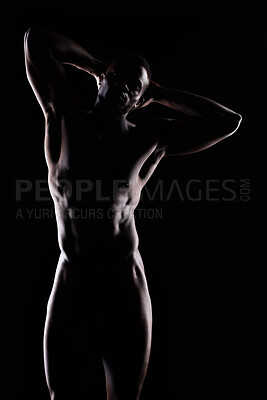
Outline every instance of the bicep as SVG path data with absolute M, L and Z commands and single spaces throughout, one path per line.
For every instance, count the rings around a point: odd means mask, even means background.
M 26 32 L 24 39 L 24 43 L 25 61 L 27 78 L 45 115 L 47 111 L 52 105 L 53 108 L 62 107 L 63 103 L 68 99 L 75 101 L 75 93 L 69 84 L 67 75 L 64 66 L 60 63 L 53 59 L 48 47 L 45 43 L 38 42 L 38 35 L 31 35 L 30 30 Z
M 161 149 L 161 148 L 165 149 L 165 155 L 179 155 L 188 154 L 205 150 L 231 134 L 231 132 L 227 132 L 223 124 L 220 126 L 216 124 L 198 117 L 185 117 L 183 116 L 177 119 L 159 119 L 154 121 L 154 125 L 157 132 L 158 140 L 158 148 Z

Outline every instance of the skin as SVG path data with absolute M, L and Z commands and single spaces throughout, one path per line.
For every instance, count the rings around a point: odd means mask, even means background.
M 185 154 L 206 149 L 235 132 L 241 121 L 240 115 L 209 99 L 190 93 L 165 88 L 149 80 L 148 73 L 144 66 L 113 63 L 107 65 L 94 57 L 78 44 L 67 38 L 40 28 L 30 28 L 25 35 L 25 56 L 27 77 L 45 116 L 45 156 L 47 161 L 49 185 L 56 213 L 59 245 L 61 252 L 48 305 L 44 336 L 44 352 L 46 379 L 52 400 L 85 399 L 90 395 L 90 371 L 93 367 L 96 357 L 101 357 L 104 365 L 108 400 L 139 400 L 148 365 L 151 347 L 152 327 L 152 311 L 143 262 L 138 249 L 138 236 L 135 226 L 134 211 L 138 204 L 142 189 L 164 156 Z M 72 86 L 65 65 L 69 64 L 94 76 L 97 87 L 92 109 L 86 109 L 76 88 Z M 146 106 L 154 101 L 178 111 L 176 119 L 159 118 L 141 122 L 136 126 L 127 120 L 127 116 L 131 110 Z M 83 210 L 91 210 L 90 216 L 83 217 Z

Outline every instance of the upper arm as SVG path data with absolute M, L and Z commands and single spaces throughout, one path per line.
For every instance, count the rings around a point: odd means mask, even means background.
M 179 155 L 192 153 L 201 151 L 213 145 L 232 134 L 238 127 L 240 122 L 239 115 L 235 114 L 237 117 L 232 120 L 226 121 L 222 120 L 220 124 L 197 117 L 182 116 L 177 119 L 155 119 L 149 122 L 149 129 L 152 134 L 156 135 L 158 142 L 157 149 L 165 149 L 165 155 Z
M 66 72 L 63 65 L 54 59 L 48 43 L 38 28 L 31 28 L 25 33 L 24 40 L 25 64 L 27 77 L 30 83 L 38 101 L 45 115 L 47 114 L 47 110 L 50 109 L 62 108 L 67 101 L 75 102 L 75 93 L 70 86 Z

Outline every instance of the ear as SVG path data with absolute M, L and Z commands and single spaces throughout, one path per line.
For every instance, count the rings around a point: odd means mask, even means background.
M 97 83 L 98 89 L 99 90 L 103 81 L 105 77 L 105 74 L 104 73 L 100 73 L 102 74 L 95 79 L 97 79 Z
M 103 73 L 102 72 L 99 78 L 100 85 L 101 85 L 105 77 L 105 74 Z
M 142 107 L 145 101 L 145 100 L 144 96 L 141 96 L 139 100 L 137 102 L 134 107 L 134 109 L 137 109 Z

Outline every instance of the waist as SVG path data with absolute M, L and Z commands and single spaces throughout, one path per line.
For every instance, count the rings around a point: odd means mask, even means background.
M 93 259 L 103 260 L 110 259 L 119 260 L 127 258 L 133 252 L 138 248 L 139 241 L 133 217 L 122 222 L 110 217 L 100 217 L 101 213 L 99 213 L 99 218 L 95 213 L 96 218 L 86 218 L 86 213 L 84 218 L 75 218 L 71 217 L 58 219 L 58 234 L 61 251 L 65 253 L 68 259 Z
M 108 303 L 111 303 L 116 297 L 120 303 L 121 299 L 131 291 L 136 283 L 137 276 L 139 280 L 145 282 L 145 272 L 143 263 L 139 251 L 136 250 L 126 259 L 120 262 L 115 262 L 111 259 L 104 263 L 96 262 L 93 260 L 86 260 L 70 261 L 66 259 L 65 255 L 61 253 L 57 268 L 55 280 L 56 290 L 63 290 L 68 296 L 71 292 L 74 298 L 78 300 L 82 298 L 81 306 L 85 305 L 88 301 L 96 307 L 102 303 L 106 309 Z

